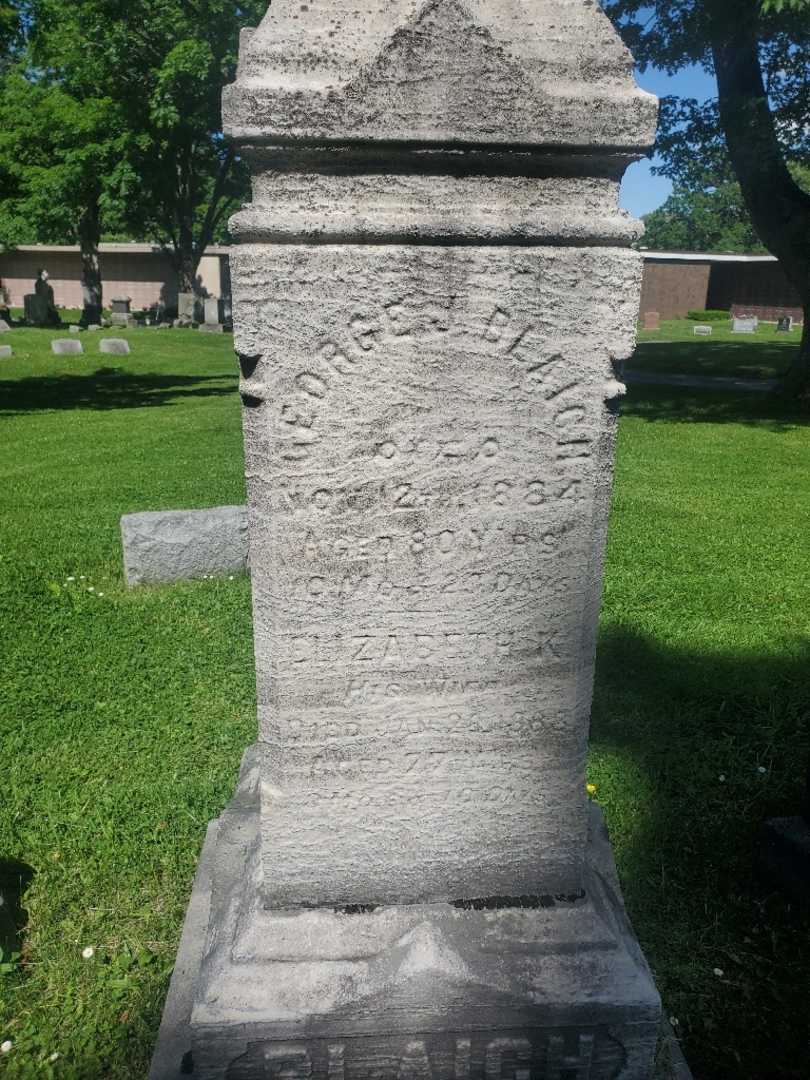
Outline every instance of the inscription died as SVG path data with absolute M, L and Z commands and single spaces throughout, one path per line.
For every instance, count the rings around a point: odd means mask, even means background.
M 405 304 L 387 304 L 378 316 L 368 318 L 358 315 L 351 317 L 343 334 L 322 340 L 316 347 L 312 365 L 294 375 L 291 392 L 278 405 L 282 460 L 292 463 L 308 462 L 314 447 L 321 439 L 317 426 L 324 404 L 336 386 L 362 376 L 369 358 L 397 342 L 419 343 L 436 336 L 436 322 L 409 319 Z M 497 356 L 519 368 L 528 390 L 539 393 L 550 414 L 556 436 L 558 460 L 591 456 L 592 441 L 586 433 L 587 409 L 580 401 L 581 389 L 579 380 L 570 378 L 569 367 L 562 353 L 550 348 L 537 324 L 523 322 L 502 307 L 496 307 L 478 337 L 488 347 L 495 347 Z M 374 450 L 382 460 L 395 461 L 409 456 L 427 462 L 442 460 L 455 462 L 490 461 L 498 456 L 501 449 L 498 436 L 486 434 L 476 438 L 449 436 L 445 439 L 382 440 Z

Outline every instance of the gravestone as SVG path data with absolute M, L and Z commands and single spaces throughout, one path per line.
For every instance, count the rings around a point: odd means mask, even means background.
M 8 322 L 4 319 L 0 319 L 0 333 L 4 333 L 10 331 L 11 328 Z
M 178 321 L 181 325 L 187 325 L 193 322 L 200 322 L 202 314 L 202 303 L 200 298 L 192 292 L 182 292 L 178 294 Z
M 754 317 L 747 316 L 745 317 L 733 317 L 732 333 L 742 333 L 755 334 L 758 326 L 758 320 Z
M 216 298 L 209 298 L 204 301 L 204 322 L 200 324 L 199 329 L 204 332 L 213 333 L 224 333 L 224 328 L 221 319 L 221 313 L 222 305 L 220 300 Z
M 209 509 L 189 511 L 180 510 L 134 513 L 121 517 L 122 546 L 125 575 L 128 586 L 165 583 L 209 576 L 222 576 L 245 572 L 248 564 L 247 515 L 245 506 L 222 506 Z
M 119 355 L 129 355 L 131 351 L 130 346 L 128 341 L 124 339 L 112 338 L 102 338 L 100 341 L 100 352 L 103 353 Z
M 693 336 L 711 336 L 713 333 L 713 329 L 710 325 L 698 324 L 693 328 Z
M 260 740 L 246 760 L 235 800 L 208 832 L 152 1071 L 153 1080 L 179 1075 L 182 1056 L 201 1079 L 470 1080 L 650 1077 L 660 1017 L 659 997 L 624 912 L 605 829 L 585 793 L 587 734 L 620 383 L 612 365 L 632 355 L 642 271 L 638 225 L 617 209 L 623 170 L 653 143 L 656 103 L 634 85 L 631 58 L 598 6 L 587 0 L 399 0 L 334 1 L 327 7 L 275 0 L 259 29 L 243 34 L 237 83 L 224 94 L 225 130 L 253 172 L 253 202 L 231 221 L 235 342 L 241 365 Z
M 660 314 L 655 311 L 649 311 L 644 313 L 643 328 L 646 330 L 660 330 Z
M 69 332 L 72 334 L 78 334 L 82 332 L 82 327 L 76 324 L 71 324 L 69 327 Z
M 12 358 L 13 354 L 13 350 L 11 346 L 5 345 L 0 345 L 0 359 Z
M 83 346 L 81 341 L 76 338 L 68 339 L 55 339 L 51 341 L 51 348 L 53 353 L 57 355 L 74 355 L 83 354 Z
M 792 331 L 793 327 L 793 318 L 790 316 L 784 316 L 779 318 L 776 329 L 781 333 L 788 333 Z
M 114 298 L 111 303 L 110 323 L 114 326 L 126 328 L 136 328 L 138 324 L 137 320 L 130 310 L 131 302 L 131 298 Z
M 46 298 L 33 293 L 24 295 L 24 315 L 26 322 L 30 325 L 41 327 L 50 325 L 50 307 Z

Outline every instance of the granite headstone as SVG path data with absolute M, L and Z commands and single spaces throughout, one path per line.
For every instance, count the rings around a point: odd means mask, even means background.
M 178 1076 L 183 1046 L 197 1078 L 496 1080 L 505 1076 L 641 1080 L 651 1073 L 661 1009 L 652 978 L 626 920 L 604 827 L 585 795 L 585 758 L 620 383 L 612 366 L 633 353 L 642 271 L 638 224 L 618 210 L 618 181 L 654 141 L 656 102 L 634 85 L 631 58 L 597 4 L 583 0 L 370 0 L 361 10 L 349 0 L 320 7 L 276 0 L 258 30 L 244 33 L 237 82 L 225 92 L 225 130 L 253 172 L 253 202 L 231 221 L 234 318 L 242 378 L 260 742 L 247 756 L 235 802 L 209 831 L 151 1076 Z
M 53 353 L 57 355 L 77 355 L 84 352 L 82 343 L 77 337 L 66 339 L 55 339 L 51 341 L 51 348 Z

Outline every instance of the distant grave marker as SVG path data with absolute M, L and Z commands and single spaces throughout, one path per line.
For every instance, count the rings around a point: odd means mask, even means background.
M 78 355 L 84 352 L 82 342 L 75 338 L 69 339 L 54 339 L 51 343 L 52 352 L 56 355 Z
M 699 324 L 694 327 L 693 332 L 693 336 L 711 336 L 713 332 L 713 328 L 708 325 Z
M 754 334 L 758 327 L 758 319 L 755 317 L 747 316 L 745 317 L 735 317 L 733 320 L 732 333 L 739 333 Z

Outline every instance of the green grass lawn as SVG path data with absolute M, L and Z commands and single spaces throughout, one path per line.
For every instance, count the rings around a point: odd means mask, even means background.
M 129 331 L 132 356 L 53 357 L 47 331 L 12 331 L 15 359 L 0 362 L 0 717 L 3 770 L 0 791 L 0 858 L 18 858 L 36 871 L 26 899 L 30 918 L 22 971 L 0 975 L 0 1039 L 14 1042 L 0 1069 L 8 1077 L 142 1078 L 147 1070 L 205 826 L 231 795 L 242 750 L 256 735 L 249 582 L 241 578 L 127 592 L 122 583 L 118 518 L 126 511 L 239 502 L 244 498 L 239 405 L 230 339 L 185 331 Z M 622 418 L 597 680 L 590 774 L 606 812 L 631 915 L 698 1080 L 807 1078 L 809 940 L 807 919 L 754 877 L 751 860 L 758 824 L 768 815 L 794 812 L 807 756 L 810 654 L 810 430 L 802 416 L 771 396 L 632 387 Z
M 787 373 L 795 347 L 801 342 L 801 328 L 794 328 L 790 333 L 776 333 L 776 324 L 762 322 L 754 335 L 731 333 L 731 321 L 704 323 L 713 327 L 712 337 L 696 337 L 693 332 L 697 322 L 687 319 L 662 321 L 659 331 L 639 330 L 639 346 L 631 366 L 635 370 L 653 374 L 679 374 L 761 379 L 779 378 Z

